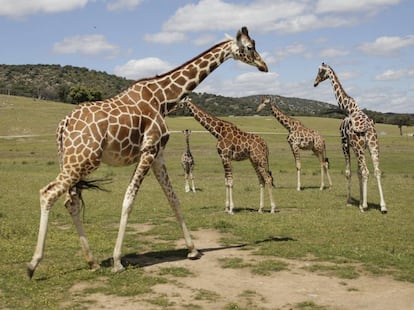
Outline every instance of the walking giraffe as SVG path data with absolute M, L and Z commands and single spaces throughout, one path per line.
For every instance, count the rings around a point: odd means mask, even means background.
M 186 129 L 181 132 L 185 135 L 186 148 L 181 158 L 181 164 L 183 168 L 185 177 L 185 192 L 190 192 L 190 180 L 191 182 L 191 188 L 192 192 L 196 192 L 194 181 L 193 172 L 194 166 L 195 164 L 194 159 L 190 150 L 189 138 L 191 134 L 191 130 Z
M 366 162 L 365 155 L 366 148 L 368 148 L 373 162 L 374 170 L 374 174 L 377 180 L 378 187 L 380 198 L 380 208 L 382 213 L 387 213 L 386 203 L 383 196 L 383 192 L 381 182 L 381 171 L 379 167 L 379 144 L 374 122 L 360 109 L 355 100 L 346 93 L 333 69 L 322 62 L 314 82 L 314 88 L 320 83 L 330 78 L 339 108 L 345 111 L 347 115 L 340 125 L 340 132 L 343 152 L 345 157 L 346 164 L 347 192 L 347 204 L 352 205 L 351 190 L 350 148 L 352 148 L 358 160 L 358 171 L 360 194 L 360 198 L 359 207 L 362 212 L 368 208 L 367 199 L 367 184 L 369 173 Z
M 288 130 L 287 140 L 291 148 L 295 161 L 297 172 L 297 190 L 301 191 L 301 169 L 300 150 L 311 150 L 319 160 L 321 172 L 321 181 L 320 190 L 323 190 L 325 186 L 324 181 L 324 173 L 327 176 L 330 189 L 332 186 L 331 178 L 329 172 L 329 164 L 328 159 L 326 156 L 326 146 L 323 137 L 316 131 L 305 127 L 300 121 L 285 114 L 274 104 L 269 103 L 271 102 L 271 98 L 263 95 L 261 102 L 258 107 L 257 112 L 261 111 L 268 103 L 271 106 L 272 113 L 279 123 Z M 279 98 L 281 102 L 283 101 Z
M 260 188 L 260 199 L 258 212 L 262 212 L 264 204 L 264 187 L 267 186 L 271 207 L 271 213 L 275 212 L 276 205 L 274 201 L 272 192 L 273 182 L 273 178 L 269 169 L 268 158 L 268 148 L 266 143 L 260 136 L 242 131 L 233 124 L 215 117 L 195 105 L 188 96 L 181 101 L 182 105 L 186 105 L 190 110 L 194 118 L 217 139 L 217 150 L 223 164 L 225 176 L 226 199 L 225 204 L 225 211 L 233 215 L 234 202 L 233 201 L 233 179 L 231 163 L 232 159 L 238 161 L 249 159 L 255 170 L 259 180 Z
M 237 34 L 236 39 L 228 39 L 215 45 L 203 53 L 173 70 L 155 77 L 139 80 L 117 96 L 103 101 L 86 103 L 78 106 L 65 118 L 60 123 L 57 129 L 57 141 L 60 160 L 60 172 L 54 180 L 40 190 L 40 199 L 41 213 L 37 245 L 32 259 L 27 266 L 28 275 L 32 277 L 36 268 L 43 257 L 49 212 L 58 198 L 66 193 L 65 205 L 73 219 L 78 232 L 82 249 L 90 268 L 97 269 L 99 265 L 92 254 L 80 220 L 81 184 L 85 183 L 86 177 L 103 163 L 118 166 L 137 164 L 126 191 L 123 202 L 119 229 L 113 254 L 113 272 L 124 270 L 121 261 L 121 250 L 128 218 L 132 210 L 134 200 L 145 176 L 151 168 L 179 222 L 189 251 L 188 258 L 198 258 L 200 254 L 195 247 L 182 217 L 179 201 L 172 187 L 163 158 L 163 151 L 170 136 L 164 117 L 177 103 L 183 97 L 190 92 L 214 70 L 226 60 L 232 58 L 257 67 L 261 71 L 268 72 L 267 66 L 255 49 L 255 42 L 249 36 L 247 28 L 243 27 Z

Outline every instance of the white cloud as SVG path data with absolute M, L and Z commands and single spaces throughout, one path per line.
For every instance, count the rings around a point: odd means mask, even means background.
M 297 33 L 326 28 L 334 28 L 353 25 L 358 22 L 356 18 L 350 17 L 345 18 L 337 16 L 325 16 L 323 17 L 311 14 L 301 15 L 286 19 L 274 24 L 273 29 L 282 33 Z
M 344 56 L 348 55 L 350 53 L 347 51 L 342 49 L 328 48 L 329 49 L 325 49 L 320 52 L 320 56 L 323 58 L 328 58 Z
M 297 15 L 305 10 L 306 5 L 299 2 L 287 0 L 278 1 L 266 0 L 259 0 L 246 4 L 234 4 L 218 0 L 202 0 L 195 4 L 189 4 L 184 6 L 176 11 L 175 15 L 170 18 L 163 26 L 163 31 L 186 31 L 190 32 L 194 31 L 219 30 L 236 29 L 243 25 L 248 25 L 257 29 L 258 31 L 277 20 Z
M 385 36 L 377 38 L 374 42 L 370 42 L 362 44 L 358 47 L 361 50 L 366 54 L 371 55 L 387 56 L 392 55 L 397 55 L 402 48 L 412 45 L 414 45 L 414 35 L 409 35 L 405 37 L 391 36 Z
M 53 0 L 0 0 L 0 16 L 19 17 L 41 13 L 55 13 L 69 11 L 80 8 L 83 8 L 88 2 L 88 0 L 65 0 L 63 1 Z
M 116 66 L 114 70 L 114 74 L 131 79 L 138 79 L 143 78 L 150 77 L 167 72 L 173 68 L 173 66 L 167 62 L 164 61 L 158 58 L 152 57 L 134 60 L 130 60 L 126 63 L 124 65 Z
M 138 6 L 142 3 L 142 0 L 116 0 L 109 2 L 106 6 L 108 10 L 113 11 L 127 9 L 132 9 Z
M 175 43 L 183 41 L 187 38 L 185 34 L 181 32 L 162 32 L 155 34 L 151 35 L 149 34 L 145 35 L 144 40 L 150 42 L 155 43 L 168 44 Z
M 294 43 L 278 50 L 275 54 L 275 58 L 276 62 L 279 62 L 288 57 L 294 55 L 305 55 L 308 53 L 306 48 L 303 44 L 299 43 Z
M 386 6 L 394 5 L 399 4 L 400 0 L 347 0 L 346 1 L 342 0 L 319 0 L 316 6 L 316 11 L 319 13 L 333 13 L 356 12 L 364 12 L 371 11 L 370 13 L 374 13 L 372 11 L 376 11 L 381 9 Z
M 108 56 L 113 56 L 118 53 L 119 47 L 108 42 L 103 35 L 76 35 L 78 36 L 67 37 L 63 39 L 63 41 L 55 43 L 53 47 L 53 52 L 60 54 L 81 54 L 91 56 L 100 55 L 98 54 L 106 53 L 110 55 Z
M 213 35 L 205 34 L 207 35 L 203 35 L 194 40 L 193 43 L 197 46 L 203 46 L 217 42 L 217 37 Z
M 380 74 L 376 76 L 375 77 L 374 79 L 378 81 L 382 81 L 399 80 L 407 78 L 411 78 L 414 77 L 414 69 L 405 69 L 395 70 L 389 69 Z

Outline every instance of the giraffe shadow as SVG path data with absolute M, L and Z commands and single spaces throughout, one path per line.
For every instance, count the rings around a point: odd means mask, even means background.
M 121 258 L 121 262 L 124 267 L 137 268 L 151 266 L 168 262 L 172 262 L 184 260 L 188 259 L 187 257 L 188 251 L 185 247 L 181 249 L 167 250 L 149 252 L 141 254 L 134 253 L 130 253 L 125 255 Z M 242 248 L 263 243 L 270 242 L 279 242 L 298 241 L 291 237 L 270 237 L 265 239 L 252 242 L 253 243 L 245 243 L 239 244 L 214 247 L 198 249 L 202 256 L 203 255 L 209 252 L 220 251 L 228 249 L 233 249 Z M 113 258 L 112 257 L 102 261 L 100 265 L 101 267 L 108 268 L 113 266 Z
M 368 207 L 363 211 L 366 212 L 372 211 L 374 210 L 381 211 L 381 206 L 379 204 L 375 203 L 368 203 Z M 352 197 L 351 196 L 350 207 L 354 207 L 358 209 L 359 211 L 359 205 L 360 201 Z
M 233 208 L 233 213 L 244 213 L 242 212 L 251 213 L 255 213 L 262 214 L 258 212 L 259 208 L 247 208 L 235 207 L 237 208 Z M 270 207 L 266 208 L 265 206 L 262 211 L 262 213 L 271 213 L 270 211 Z M 277 209 L 276 207 L 275 214 L 280 212 L 280 209 Z
M 308 190 L 315 190 L 315 189 L 319 190 L 320 188 L 320 186 L 301 186 L 301 191 Z M 327 187 L 323 188 L 326 189 L 327 189 Z

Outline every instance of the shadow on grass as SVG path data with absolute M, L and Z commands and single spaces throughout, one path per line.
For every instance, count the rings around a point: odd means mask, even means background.
M 176 249 L 174 250 L 166 250 L 153 252 L 149 252 L 141 254 L 133 253 L 127 254 L 121 258 L 121 262 L 124 267 L 131 267 L 136 268 L 150 266 L 163 263 L 170 262 L 178 261 L 187 259 L 188 249 Z M 265 239 L 256 241 L 251 243 L 246 243 L 234 245 L 222 246 L 210 248 L 199 249 L 201 256 L 208 252 L 219 251 L 229 249 L 239 248 L 243 248 L 249 246 L 263 243 L 268 242 L 278 242 L 297 241 L 290 237 L 270 237 Z M 101 262 L 101 267 L 107 268 L 113 266 L 113 258 L 109 258 Z
M 380 211 L 381 211 L 381 207 L 380 204 L 376 203 L 368 203 L 368 205 L 367 209 L 364 210 L 364 212 L 368 212 L 373 210 Z M 348 207 L 354 207 L 358 209 L 359 211 L 359 205 L 360 201 L 352 197 L 351 198 L 351 205 Z

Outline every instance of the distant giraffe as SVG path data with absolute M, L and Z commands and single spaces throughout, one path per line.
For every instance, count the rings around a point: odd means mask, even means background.
M 186 129 L 181 132 L 185 135 L 186 148 L 181 158 L 181 164 L 183 168 L 185 176 L 185 192 L 190 192 L 190 180 L 191 182 L 191 188 L 192 192 L 196 192 L 194 181 L 193 172 L 194 166 L 195 164 L 193 156 L 190 150 L 189 138 L 191 134 L 191 130 Z
M 387 213 L 386 203 L 383 196 L 383 192 L 381 182 L 381 171 L 379 167 L 379 146 L 378 139 L 374 123 L 359 107 L 354 99 L 347 94 L 340 83 L 338 78 L 333 69 L 326 64 L 322 63 L 318 70 L 314 83 L 315 88 L 321 82 L 330 78 L 336 99 L 340 108 L 346 112 L 347 116 L 342 122 L 340 126 L 340 131 L 343 151 L 346 163 L 347 193 L 347 204 L 352 205 L 351 192 L 351 179 L 350 156 L 350 148 L 352 148 L 358 160 L 358 172 L 360 192 L 360 198 L 359 207 L 362 212 L 368 208 L 367 199 L 367 184 L 369 173 L 366 162 L 365 155 L 366 148 L 368 148 L 374 165 L 374 174 L 377 180 L 380 199 L 380 207 L 382 213 Z
M 194 118 L 217 139 L 217 150 L 223 164 L 225 175 L 226 198 L 225 207 L 225 211 L 232 215 L 234 206 L 233 197 L 233 179 L 231 163 L 232 159 L 238 161 L 249 159 L 257 174 L 260 186 L 260 193 L 259 212 L 263 212 L 264 200 L 264 187 L 267 186 L 271 207 L 271 213 L 275 213 L 276 205 L 274 201 L 272 192 L 273 182 L 273 178 L 269 169 L 268 156 L 268 148 L 266 143 L 260 136 L 242 131 L 233 124 L 222 120 L 209 114 L 193 103 L 191 99 L 188 97 L 181 101 L 182 105 L 186 105 L 190 110 Z
M 320 190 L 324 190 L 324 173 L 327 176 L 330 189 L 332 186 L 331 178 L 329 172 L 329 164 L 328 159 L 326 156 L 326 146 L 323 137 L 316 131 L 305 127 L 300 121 L 285 114 L 274 104 L 270 104 L 271 100 L 270 97 L 263 96 L 261 102 L 258 107 L 257 112 L 261 111 L 268 103 L 271 106 L 272 113 L 279 123 L 287 129 L 289 133 L 288 134 L 287 140 L 291 148 L 295 161 L 297 172 L 297 190 L 301 191 L 301 169 L 300 150 L 311 150 L 319 160 L 321 172 L 321 181 Z M 283 101 L 279 98 L 281 102 Z
M 41 214 L 37 244 L 32 260 L 27 265 L 28 276 L 32 277 L 36 268 L 43 257 L 49 212 L 59 197 L 66 193 L 65 205 L 75 224 L 85 258 L 92 269 L 98 269 L 99 265 L 92 254 L 80 218 L 81 184 L 85 184 L 87 176 L 94 171 L 103 163 L 118 166 L 137 164 L 128 186 L 123 200 L 119 230 L 113 254 L 113 272 L 124 270 L 121 261 L 121 250 L 129 214 L 131 213 L 134 201 L 143 180 L 151 168 L 179 222 L 189 251 L 188 258 L 198 258 L 200 254 L 194 245 L 181 213 L 179 200 L 172 187 L 163 158 L 163 151 L 169 138 L 169 132 L 164 118 L 169 111 L 174 108 L 179 100 L 189 93 L 213 71 L 228 59 L 233 58 L 256 67 L 261 71 L 268 72 L 267 66 L 255 49 L 255 42 L 250 37 L 246 27 L 242 27 L 235 39 L 228 39 L 215 45 L 206 51 L 175 69 L 164 74 L 149 78 L 139 80 L 117 96 L 103 101 L 86 103 L 78 106 L 65 118 L 60 123 L 57 130 L 58 153 L 60 158 L 60 172 L 54 180 L 40 190 Z

